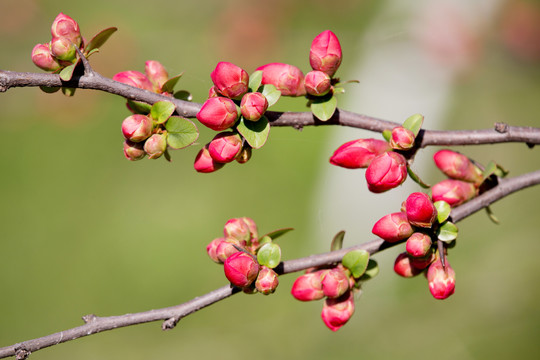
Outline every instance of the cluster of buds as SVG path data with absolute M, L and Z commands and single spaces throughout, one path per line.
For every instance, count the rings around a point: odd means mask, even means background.
M 215 262 L 224 265 L 224 272 L 227 279 L 235 286 L 241 288 L 247 293 L 259 292 L 265 295 L 273 293 L 278 285 L 278 274 L 273 270 L 281 261 L 281 248 L 272 240 L 292 229 L 284 229 L 259 237 L 257 227 L 253 220 L 246 217 L 229 219 L 224 227 L 223 236 L 212 240 L 206 247 L 208 256 Z
M 325 30 L 314 38 L 310 48 L 309 59 L 312 70 L 306 74 L 304 81 L 305 90 L 308 95 L 317 97 L 324 96 L 331 92 L 334 81 L 333 77 L 340 65 L 342 60 L 342 52 L 340 43 L 336 35 L 331 30 Z

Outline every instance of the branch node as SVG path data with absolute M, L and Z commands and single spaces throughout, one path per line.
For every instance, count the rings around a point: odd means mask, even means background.
M 162 326 L 162 330 L 164 331 L 174 329 L 174 328 L 180 319 L 179 317 L 171 317 L 163 322 Z
M 507 133 L 509 128 L 508 124 L 500 122 L 496 122 L 494 127 L 495 131 L 499 132 L 500 133 Z
M 94 74 L 94 72 L 89 63 L 88 60 L 83 54 L 80 49 L 76 46 L 75 47 L 75 48 L 83 65 L 84 69 L 84 74 L 87 76 L 93 76 Z
M 16 350 L 15 354 L 16 360 L 23 360 L 27 359 L 31 352 L 23 348 L 20 348 Z
M 82 316 L 82 320 L 86 323 L 90 323 L 96 321 L 98 317 L 94 314 L 90 314 Z
M 295 124 L 294 123 L 293 128 L 299 131 L 302 131 L 303 129 L 303 125 L 301 124 Z

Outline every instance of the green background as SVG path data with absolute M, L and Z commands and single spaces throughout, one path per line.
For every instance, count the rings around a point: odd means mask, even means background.
M 129 114 L 120 97 L 88 90 L 78 90 L 74 98 L 45 94 L 34 88 L 14 88 L 0 95 L 0 169 L 0 347 L 81 325 L 80 317 L 91 312 L 101 317 L 176 305 L 226 284 L 221 268 L 206 258 L 205 245 L 220 234 L 227 218 L 252 216 L 262 233 L 281 227 L 296 227 L 279 242 L 286 260 L 326 250 L 314 234 L 314 228 L 333 234 L 338 231 L 314 220 L 318 178 L 326 172 L 341 171 L 325 161 L 340 144 L 331 142 L 332 127 L 272 130 L 267 144 L 246 165 L 232 164 L 213 174 L 197 174 L 191 166 L 198 150 L 213 134 L 202 127 L 198 146 L 172 152 L 173 162 L 143 160 L 132 163 L 123 159 L 120 123 Z M 423 278 L 398 279 L 390 267 L 400 248 L 377 255 L 382 268 L 378 278 L 367 284 L 351 321 L 335 334 L 320 322 L 321 302 L 299 303 L 288 294 L 295 275 L 284 276 L 276 293 L 270 296 L 240 294 L 183 319 L 173 331 L 161 332 L 159 322 L 110 331 L 39 351 L 31 358 L 48 359 L 255 358 L 262 359 L 324 358 L 505 359 L 535 359 L 540 356 L 538 234 L 540 187 L 513 195 L 492 207 L 503 224 L 495 226 L 481 212 L 460 223 L 460 240 L 451 257 L 458 278 L 456 294 L 446 301 L 434 301 Z M 121 70 L 144 70 L 144 60 L 160 60 L 172 75 L 186 71 L 177 88 L 189 89 L 198 103 L 203 101 L 211 84 L 209 75 L 218 61 L 230 61 L 250 71 L 267 62 L 293 63 L 307 73 L 309 45 L 316 34 L 330 28 L 339 36 L 345 55 L 340 73 L 343 77 L 362 61 L 359 40 L 386 1 L 175 1 L 101 1 L 84 2 L 4 0 L 0 1 L 0 69 L 40 72 L 30 61 L 30 51 L 36 43 L 49 41 L 51 20 L 61 11 L 77 19 L 86 38 L 106 27 L 116 26 L 120 29 L 91 61 L 96 70 L 109 78 Z M 448 129 L 491 127 L 496 120 L 524 126 L 540 126 L 540 63 L 519 61 L 496 42 L 496 27 L 485 40 L 486 52 L 474 72 L 454 86 L 446 121 Z M 466 148 L 467 155 L 485 163 L 493 158 L 516 175 L 539 168 L 539 150 L 512 143 Z M 285 99 L 278 109 L 304 111 L 304 99 Z M 369 202 L 357 205 L 358 217 L 369 216 Z M 346 246 L 371 239 L 367 228 L 365 239 L 346 239 Z M 399 206 L 389 202 L 387 213 Z M 427 179 L 438 179 L 439 175 L 426 174 Z

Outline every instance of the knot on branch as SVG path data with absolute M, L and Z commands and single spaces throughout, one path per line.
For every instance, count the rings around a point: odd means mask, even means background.
M 7 91 L 9 87 L 7 84 L 7 77 L 0 69 L 0 92 L 5 92 Z
M 89 314 L 84 316 L 83 315 L 82 320 L 86 323 L 90 323 L 97 320 L 99 318 L 95 315 L 93 314 Z
M 15 352 L 15 356 L 17 360 L 24 360 L 28 358 L 28 357 L 31 353 L 30 351 L 23 348 L 17 348 Z
M 164 331 L 173 329 L 176 325 L 180 319 L 179 317 L 171 317 L 163 322 L 162 326 L 162 330 Z
M 508 124 L 500 122 L 496 122 L 498 123 L 495 123 L 495 131 L 499 132 L 500 133 L 504 133 L 508 132 Z

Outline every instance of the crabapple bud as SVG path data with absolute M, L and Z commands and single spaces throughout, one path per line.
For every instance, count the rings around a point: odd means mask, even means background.
M 216 135 L 213 140 L 209 143 L 208 148 L 211 157 L 216 161 L 222 163 L 226 163 L 231 162 L 235 159 L 242 149 L 242 138 L 238 134 L 231 132 L 223 132 Z
M 323 294 L 329 298 L 335 298 L 339 297 L 349 290 L 349 278 L 343 270 L 339 268 L 333 268 L 324 275 L 322 282 Z
M 469 158 L 462 154 L 446 149 L 445 150 L 441 150 L 434 154 L 433 158 L 436 165 L 444 174 L 451 178 L 474 183 L 478 185 L 482 183 L 483 179 L 482 171 L 469 160 Z
M 310 95 L 317 96 L 321 96 L 325 95 L 330 91 L 331 87 L 331 78 L 325 73 L 321 71 L 311 71 L 306 74 L 304 81 L 306 92 Z
M 361 139 L 350 141 L 340 146 L 334 153 L 330 159 L 331 164 L 351 169 L 364 168 L 368 167 L 372 160 L 377 156 L 391 150 L 390 146 L 386 141 L 369 138 L 370 139 Z
M 60 12 L 53 22 L 51 29 L 52 38 L 57 38 L 62 37 L 67 39 L 72 42 L 75 46 L 80 47 L 82 40 L 78 23 L 70 17 Z
M 322 285 L 322 279 L 329 270 L 319 270 L 319 271 L 307 273 L 297 278 L 294 283 L 291 289 L 291 293 L 297 300 L 304 301 L 310 301 L 322 299 L 324 296 Z
M 429 235 L 419 232 L 415 232 L 407 239 L 406 244 L 406 250 L 409 255 L 413 257 L 420 258 L 426 257 L 430 253 L 432 241 Z
M 74 44 L 67 38 L 60 37 L 58 38 L 53 38 L 50 43 L 50 52 L 56 59 L 64 61 L 73 61 L 76 57 L 76 49 Z
M 162 156 L 167 148 L 167 143 L 166 136 L 162 134 L 154 134 L 145 141 L 144 146 L 145 151 L 148 155 L 150 159 L 156 159 Z
M 443 267 L 440 258 L 437 258 L 430 266 L 427 272 L 427 278 L 430 291 L 434 298 L 439 299 L 445 299 L 454 293 L 455 287 L 455 271 L 451 267 L 447 259 L 445 257 L 445 267 Z
M 241 288 L 249 286 L 256 279 L 260 269 L 260 266 L 253 256 L 244 252 L 238 252 L 233 254 L 227 258 L 224 264 L 224 269 L 225 275 L 230 282 L 234 285 Z
M 199 111 L 196 116 L 199 121 L 204 125 L 215 131 L 223 131 L 233 126 L 239 117 L 239 110 L 236 104 L 231 99 L 223 97 L 214 97 L 206 100 Z
M 300 69 L 292 65 L 281 63 L 270 63 L 255 69 L 263 71 L 262 78 L 262 84 L 270 84 L 275 86 L 280 91 L 283 96 L 300 96 L 305 95 L 304 79 L 304 75 Z
M 243 117 L 248 120 L 253 121 L 259 120 L 266 111 L 268 107 L 268 102 L 266 98 L 262 93 L 256 92 L 251 92 L 245 94 L 242 98 L 240 106 L 241 112 Z
M 311 45 L 309 57 L 310 64 L 313 70 L 321 71 L 332 77 L 340 66 L 342 59 L 342 50 L 337 36 L 331 30 L 325 30 L 314 38 Z
M 153 123 L 151 119 L 147 116 L 138 114 L 134 114 L 126 118 L 122 123 L 122 132 L 124 137 L 128 140 L 135 142 L 140 142 L 148 138 L 152 134 L 153 128 Z
M 255 282 L 255 287 L 261 294 L 267 295 L 273 293 L 279 284 L 278 277 L 277 273 L 273 270 L 265 266 L 261 266 L 259 273 Z
M 145 61 L 145 72 L 146 76 L 154 86 L 154 89 L 160 91 L 163 85 L 168 79 L 168 73 L 161 63 L 157 61 L 153 60 Z
M 143 74 L 137 71 L 124 71 L 114 75 L 112 79 L 119 82 L 138 88 L 150 91 L 153 91 L 153 86 L 149 79 Z
M 413 266 L 412 266 L 409 255 L 406 253 L 402 253 L 397 256 L 394 265 L 394 269 L 395 273 L 403 277 L 409 278 L 418 275 L 423 271 Z
M 248 91 L 249 76 L 245 70 L 229 62 L 219 62 L 216 67 L 212 72 L 210 76 L 219 93 L 231 99 L 239 98 Z
M 51 55 L 50 50 L 49 44 L 37 44 L 33 49 L 31 54 L 32 62 L 37 66 L 42 69 L 46 71 L 55 71 L 59 69 L 60 65 L 56 59 Z
M 433 203 L 428 195 L 424 193 L 420 192 L 416 192 L 409 195 L 405 202 L 405 209 L 408 221 L 413 225 L 420 227 L 427 228 L 431 228 L 437 216 L 437 211 Z
M 220 244 L 226 240 L 223 238 L 217 238 L 213 240 L 207 245 L 206 250 L 208 255 L 214 262 L 218 263 L 222 263 L 222 261 L 218 258 L 217 253 L 217 249 Z
M 391 133 L 390 145 L 393 149 L 400 150 L 407 150 L 411 149 L 414 145 L 415 137 L 414 133 L 412 131 L 401 126 L 394 128 Z
M 457 206 L 469 200 L 474 197 L 477 193 L 477 189 L 472 183 L 459 180 L 450 179 L 446 179 L 434 185 L 431 190 L 432 192 L 432 198 L 433 202 L 441 201 L 445 201 L 452 207 Z
M 124 155 L 128 160 L 133 161 L 140 160 L 146 156 L 146 151 L 145 153 L 143 146 L 145 146 L 141 143 L 135 143 L 128 140 L 124 141 L 123 149 Z
M 391 243 L 406 239 L 413 234 L 413 230 L 407 218 L 406 214 L 402 212 L 395 213 L 389 214 L 383 217 L 374 224 L 372 231 L 373 234 Z
M 366 180 L 368 184 L 368 188 L 371 192 L 378 193 L 384 192 L 400 185 L 407 178 L 407 164 L 406 160 L 402 155 L 392 151 L 390 151 L 377 156 L 372 160 L 367 169 L 365 174 Z
M 345 294 L 338 298 L 334 299 L 329 298 L 325 300 L 322 311 L 321 315 L 322 319 L 325 324 L 330 330 L 335 331 L 339 330 L 342 326 L 346 324 L 353 314 L 355 309 L 354 296 L 352 291 L 345 292 Z

